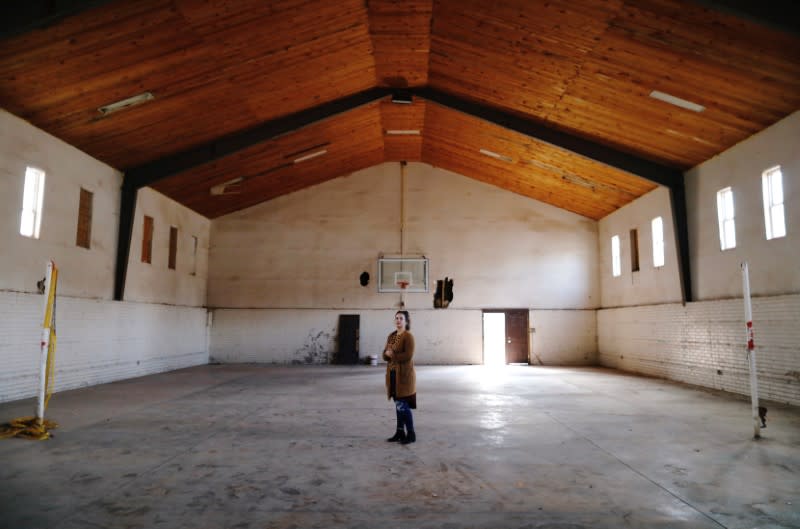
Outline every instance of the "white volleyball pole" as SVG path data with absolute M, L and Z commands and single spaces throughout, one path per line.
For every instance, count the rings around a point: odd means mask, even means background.
M 749 363 L 752 414 L 754 427 L 754 438 L 760 438 L 760 421 L 758 411 L 759 406 L 758 399 L 758 390 L 756 364 L 752 318 L 752 312 L 750 292 L 748 263 L 744 261 L 741 265 L 743 277 L 743 293 L 745 313 L 746 333 L 746 346 Z
M 40 350 L 40 375 L 36 417 L 41 424 L 44 419 L 44 412 L 46 396 L 46 377 L 47 363 L 49 351 L 49 344 L 51 328 L 46 325 L 46 318 L 52 282 L 53 262 L 49 261 L 47 264 L 42 318 L 43 324 L 41 333 Z

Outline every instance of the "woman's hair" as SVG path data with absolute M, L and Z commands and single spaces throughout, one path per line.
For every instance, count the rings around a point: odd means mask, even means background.
M 410 330 L 410 317 L 409 312 L 405 310 L 401 310 L 396 312 L 396 316 L 398 314 L 403 314 L 405 318 L 406 322 L 406 330 Z

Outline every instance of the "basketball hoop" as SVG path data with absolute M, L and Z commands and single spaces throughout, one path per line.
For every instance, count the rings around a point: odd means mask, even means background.
M 412 273 L 405 271 L 395 272 L 395 285 L 402 290 L 406 290 L 412 282 Z

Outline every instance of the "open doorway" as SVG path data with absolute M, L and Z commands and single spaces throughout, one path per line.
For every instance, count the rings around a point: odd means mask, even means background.
M 483 339 L 484 365 L 491 366 L 505 365 L 505 314 L 501 312 L 483 312 Z
M 483 315 L 483 339 L 484 365 L 528 364 L 529 354 L 528 319 L 528 311 L 524 309 L 510 309 L 506 310 L 484 310 Z

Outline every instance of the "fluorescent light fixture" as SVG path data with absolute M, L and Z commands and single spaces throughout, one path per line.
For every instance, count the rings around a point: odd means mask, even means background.
M 693 111 L 698 113 L 704 111 L 705 107 L 696 103 L 662 92 L 654 90 L 648 95 L 651 97 L 679 107 Z
M 235 194 L 240 192 L 239 188 L 231 188 L 239 183 L 243 182 L 244 178 L 243 177 L 239 177 L 228 181 L 214 186 L 210 188 L 210 194 L 213 196 L 219 196 L 229 194 Z
M 413 104 L 413 96 L 409 91 L 405 90 L 395 90 L 392 95 L 391 102 L 397 104 Z
M 404 129 L 391 129 L 386 131 L 386 135 L 420 135 L 420 130 Z
M 154 95 L 150 92 L 145 92 L 126 99 L 125 99 L 106 105 L 99 107 L 98 110 L 101 114 L 106 115 L 134 106 L 141 104 L 154 99 Z
M 323 149 L 297 158 L 293 160 L 295 164 L 315 158 L 323 155 L 329 152 L 325 149 Z
M 564 173 L 561 178 L 565 181 L 588 188 L 594 190 L 595 186 L 593 182 L 587 179 L 574 174 Z
M 511 157 L 499 154 L 495 152 L 485 149 L 480 149 L 479 152 L 487 156 L 500 160 L 508 162 L 513 162 L 513 159 Z

